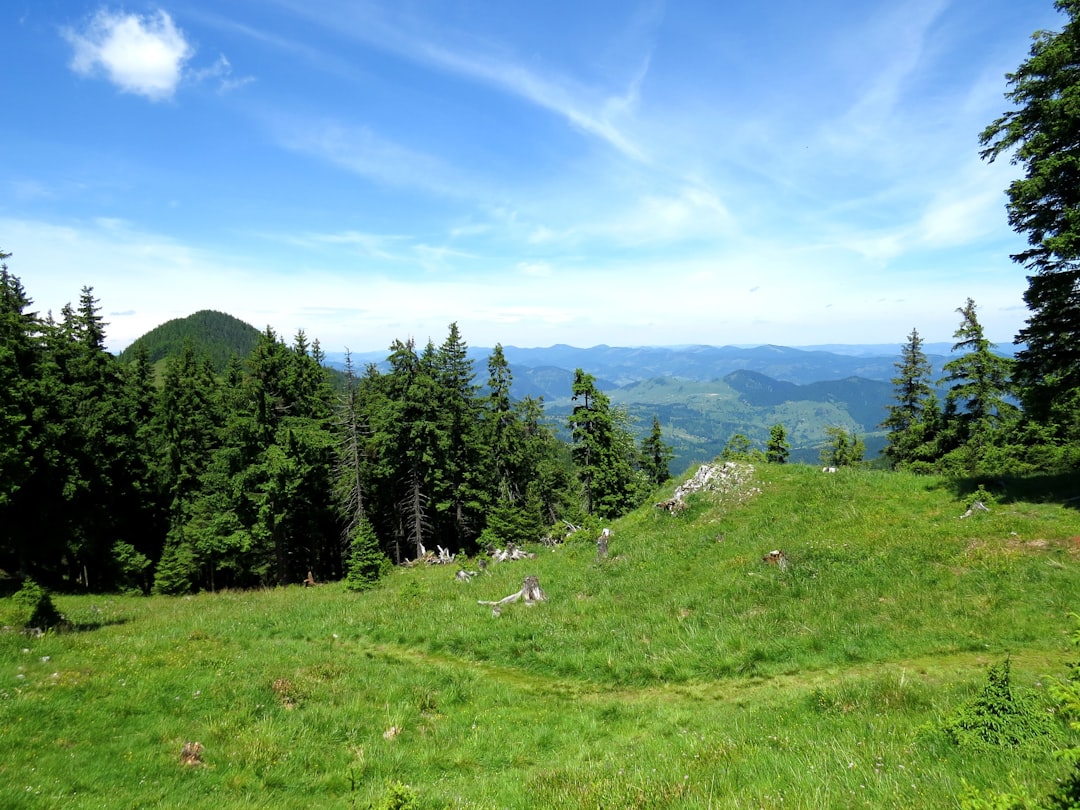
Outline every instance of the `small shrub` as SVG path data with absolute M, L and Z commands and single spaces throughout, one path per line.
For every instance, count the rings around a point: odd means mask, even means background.
M 1013 689 L 1010 679 L 1010 662 L 1008 658 L 1002 663 L 988 668 L 987 683 L 979 696 L 962 706 L 946 721 L 943 730 L 949 739 L 957 745 L 979 748 L 1006 746 L 1011 747 L 1034 744 L 1047 744 L 1053 742 L 1057 736 L 1055 727 L 1049 714 L 1031 697 Z
M 965 780 L 960 798 L 960 810 L 1042 810 L 1042 805 L 1021 786 L 1013 786 L 1014 793 L 998 793 L 988 790 L 980 790 L 969 785 Z
M 170 595 L 182 595 L 192 592 L 198 573 L 198 562 L 191 546 L 180 537 L 171 536 L 168 540 L 158 563 L 154 579 L 153 592 L 157 594 Z
M 33 580 L 28 578 L 23 583 L 19 591 L 14 594 L 13 598 L 17 611 L 17 621 L 24 628 L 28 629 L 32 628 L 44 631 L 60 624 L 64 619 L 53 603 L 47 591 Z
M 391 564 L 389 560 L 381 550 L 373 529 L 367 520 L 361 520 L 351 540 L 351 550 L 348 558 L 345 585 L 346 589 L 359 592 L 372 588 L 387 571 Z
M 417 791 L 411 787 L 401 782 L 395 782 L 388 785 L 386 794 L 380 806 L 381 810 L 419 810 L 419 797 Z
M 113 556 L 118 572 L 118 584 L 123 592 L 133 594 L 146 594 L 150 591 L 148 573 L 152 565 L 152 561 L 130 544 L 118 540 L 113 547 Z

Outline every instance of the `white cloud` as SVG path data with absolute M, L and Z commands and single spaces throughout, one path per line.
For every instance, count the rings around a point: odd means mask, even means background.
M 315 3 L 278 0 L 281 4 L 329 29 L 414 61 L 491 86 L 562 117 L 573 127 L 605 142 L 624 155 L 643 162 L 648 158 L 622 127 L 622 121 L 638 104 L 641 85 L 649 69 L 650 57 L 643 58 L 625 86 L 616 91 L 588 86 L 549 69 L 537 70 L 508 56 L 502 49 L 476 50 L 476 38 L 471 38 L 469 46 L 451 46 L 435 40 L 450 37 L 447 31 L 419 31 L 417 17 L 404 15 L 394 18 L 369 5 L 363 5 L 351 15 L 343 13 L 338 3 Z
M 109 80 L 123 91 L 143 96 L 156 101 L 171 98 L 181 80 L 185 63 L 194 55 L 194 49 L 166 11 L 160 10 L 152 16 L 118 12 L 100 9 L 81 32 L 67 29 L 62 33 L 75 50 L 70 67 L 81 76 L 96 76 L 102 71 Z
M 457 196 L 467 193 L 472 186 L 458 171 L 437 157 L 411 149 L 379 135 L 366 126 L 347 127 L 330 121 L 313 122 L 279 118 L 268 122 L 276 131 L 279 144 L 284 148 L 319 158 L 371 180 L 393 186 L 411 187 L 442 195 Z
M 253 76 L 238 77 L 234 76 L 232 66 L 228 59 L 221 53 L 216 62 L 209 67 L 193 71 L 191 75 L 194 81 L 217 80 L 219 93 L 225 93 L 240 88 L 254 81 Z

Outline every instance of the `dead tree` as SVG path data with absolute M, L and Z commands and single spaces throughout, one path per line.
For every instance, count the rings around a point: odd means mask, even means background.
M 531 575 L 525 577 L 521 590 L 498 601 L 490 601 L 478 600 L 478 604 L 492 606 L 493 617 L 500 615 L 502 606 L 522 599 L 525 604 L 530 606 L 539 601 L 545 601 L 547 597 L 539 585 L 538 577 Z
M 601 533 L 597 541 L 598 551 L 598 559 L 603 559 L 607 557 L 608 553 L 608 543 L 611 533 L 609 528 L 604 528 Z

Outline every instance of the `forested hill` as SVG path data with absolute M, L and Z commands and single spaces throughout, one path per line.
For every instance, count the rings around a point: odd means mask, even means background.
M 132 358 L 138 345 L 145 345 L 151 364 L 180 353 L 186 341 L 190 341 L 198 354 L 208 357 L 219 372 L 224 368 L 232 356 L 247 357 L 256 346 L 260 333 L 255 327 L 228 314 L 212 310 L 202 310 L 184 318 L 173 319 L 157 327 L 135 341 L 120 353 L 119 358 L 124 361 Z

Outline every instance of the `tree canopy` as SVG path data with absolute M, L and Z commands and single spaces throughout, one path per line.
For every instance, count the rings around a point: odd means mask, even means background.
M 1028 57 L 1014 73 L 1006 74 L 1006 99 L 1015 105 L 981 132 L 982 158 L 991 162 L 1004 154 L 1024 169 L 1023 175 L 1007 188 L 1009 223 L 1028 240 L 1028 248 L 1011 257 L 1031 272 L 1024 299 L 1032 315 L 1016 338 L 1023 346 L 1017 357 L 1016 375 L 1029 410 L 1046 421 L 1052 418 L 1056 407 L 1080 387 L 1080 0 L 1056 0 L 1055 7 L 1067 17 L 1062 30 L 1035 32 Z

